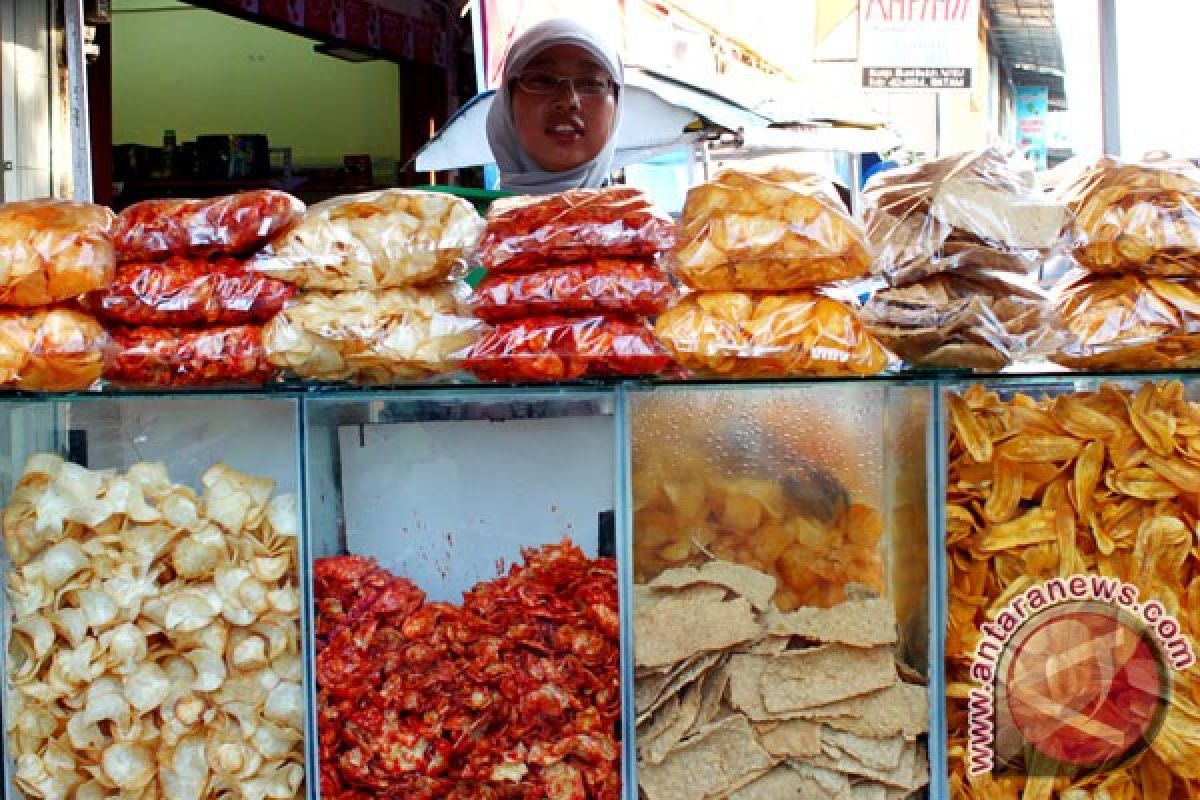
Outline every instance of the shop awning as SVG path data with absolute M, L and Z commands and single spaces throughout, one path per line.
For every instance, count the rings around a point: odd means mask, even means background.
M 883 151 L 891 148 L 880 146 L 895 139 L 891 131 L 836 127 L 828 124 L 773 127 L 778 122 L 713 92 L 647 69 L 631 67 L 626 70 L 625 111 L 617 137 L 616 169 L 644 161 L 671 150 L 689 145 L 703 137 L 722 133 L 735 134 L 748 146 L 760 146 L 779 151 L 824 150 L 846 150 L 852 152 Z M 478 95 L 461 108 L 416 155 L 415 168 L 419 171 L 439 171 L 494 163 L 486 136 L 486 119 L 495 92 L 489 91 Z
M 986 5 L 992 35 L 998 47 L 1000 59 L 1008 66 L 1015 84 L 1025 86 L 1046 86 L 1049 90 L 1049 101 L 1051 110 L 1064 110 L 1067 106 L 1064 80 L 1065 70 L 1061 41 L 1054 14 L 1054 0 L 987 0 Z

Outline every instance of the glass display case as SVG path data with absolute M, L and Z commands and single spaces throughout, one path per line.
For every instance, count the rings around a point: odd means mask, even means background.
M 1191 663 L 1200 585 L 1193 539 L 1200 506 L 1200 421 L 1193 382 L 1166 375 L 1013 376 L 985 379 L 933 375 L 891 379 L 723 384 L 620 383 L 533 387 L 444 386 L 406 389 L 5 397 L 0 422 L 0 490 L 4 497 L 4 744 L 6 797 L 138 795 L 147 784 L 201 798 L 237 780 L 252 796 L 350 797 L 354 791 L 467 798 L 465 785 L 566 796 L 668 799 L 707 779 L 718 796 L 770 796 L 771 791 L 882 791 L 884 796 L 973 797 L 1071 774 L 1085 788 L 1109 779 L 1159 786 L 1181 780 L 1194 704 Z M 972 690 L 991 686 L 995 761 L 1017 776 L 970 777 Z M 1069 600 L 1076 575 L 1088 581 L 1082 608 L 1052 635 L 1018 623 L 1063 619 L 1013 611 L 1058 579 Z M 1084 701 L 1063 687 L 1107 688 L 1130 723 L 1096 730 L 1054 717 Z M 1120 657 L 1072 666 L 1060 657 L 1085 634 Z M 736 754 L 737 767 L 703 771 L 709 747 Z M 990 673 L 974 671 L 993 631 L 1000 630 Z M 1062 767 L 1071 757 L 1099 759 L 1090 769 Z M 1065 678 L 1046 678 L 1048 659 Z

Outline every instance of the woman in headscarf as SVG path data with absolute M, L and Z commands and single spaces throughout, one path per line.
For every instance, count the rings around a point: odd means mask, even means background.
M 526 194 L 548 194 L 574 188 L 602 186 L 607 182 L 614 157 L 616 132 L 620 122 L 623 68 L 619 53 L 586 28 L 568 19 L 553 19 L 535 25 L 513 42 L 505 61 L 502 84 L 498 87 L 487 120 L 487 136 L 500 173 L 499 189 Z

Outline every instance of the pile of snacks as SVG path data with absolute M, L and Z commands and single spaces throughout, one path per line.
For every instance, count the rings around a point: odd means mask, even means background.
M 662 311 L 674 296 L 668 277 L 657 265 L 657 257 L 674 242 L 674 224 L 637 189 L 615 187 L 604 189 L 578 189 L 546 197 L 524 197 L 497 201 L 489 212 L 479 255 L 489 273 L 471 299 L 476 315 L 495 324 L 466 355 L 466 366 L 481 378 L 498 381 L 555 381 L 594 376 L 655 374 L 669 363 L 643 318 Z
M 241 384 L 262 384 L 277 372 L 267 360 L 262 341 L 262 325 L 272 319 L 294 292 L 280 281 L 252 272 L 247 261 L 275 235 L 297 223 L 304 205 L 289 194 L 273 190 L 259 190 L 205 200 L 148 200 L 130 206 L 118 216 L 115 237 L 119 263 L 113 285 L 85 296 L 82 304 L 111 325 L 115 354 L 105 376 L 115 383 L 137 386 L 199 386 Z
M 319 758 L 322 796 L 331 800 L 351 800 L 374 795 L 420 800 L 470 800 L 487 797 L 539 800 L 617 800 L 621 797 L 620 748 L 616 735 L 621 706 L 617 579 L 613 559 L 590 559 L 569 541 L 524 552 L 525 564 L 512 566 L 508 575 L 466 591 L 461 606 L 426 601 L 424 593 L 408 580 L 393 576 L 368 557 L 344 556 L 318 559 L 314 571 L 316 614 Z
M 1177 166 L 1162 164 L 1123 164 L 1111 158 L 1101 158 L 1059 189 L 1074 213 L 1073 255 L 1082 269 L 1065 276 L 1055 287 L 1057 310 L 1065 342 L 1053 359 L 1071 367 L 1155 369 L 1186 368 L 1200 362 L 1195 354 L 1200 347 L 1193 316 L 1200 291 L 1200 177 Z
M 1028 326 L 1045 317 L 1046 301 L 1034 284 L 1043 261 L 1060 248 L 1068 214 L 1064 204 L 1049 200 L 1038 188 L 1033 173 L 1011 153 L 994 148 L 956 155 L 910 167 L 884 171 L 871 178 L 864 191 L 866 229 L 878 256 L 878 265 L 892 289 L 881 292 L 868 305 L 868 327 L 915 365 L 994 370 L 1023 359 L 1042 355 L 1051 345 L 1044 337 L 1031 336 Z M 914 302 L 919 306 L 917 320 L 899 321 L 900 308 Z M 1014 302 L 1000 309 L 996 302 L 1011 297 Z
M 855 499 L 878 473 L 859 453 L 860 441 L 853 433 L 836 430 L 838 413 L 827 413 L 791 402 L 755 404 L 753 400 L 722 392 L 689 398 L 686 407 L 671 399 L 639 401 L 632 417 L 633 554 L 635 579 L 642 583 L 672 567 L 700 564 L 711 556 L 747 565 L 777 578 L 774 602 L 785 611 L 802 606 L 830 606 L 844 601 L 844 585 L 853 581 L 881 594 L 886 587 L 883 543 L 884 521 L 877 509 Z M 828 439 L 818 451 L 795 446 L 796 417 L 811 419 Z M 848 489 L 844 481 L 850 473 L 861 484 Z M 858 409 L 840 404 L 850 420 Z M 690 422 L 679 419 L 686 409 Z
M 50 307 L 111 283 L 115 262 L 113 236 L 114 215 L 106 208 L 88 203 L 43 199 L 0 204 L 0 308 L 0 325 L 0 386 L 43 391 L 86 390 L 101 378 L 108 340 L 101 326 L 87 313 Z
M 980 677 L 973 668 L 985 628 L 1006 607 L 1051 579 L 1077 576 L 1119 581 L 1137 590 L 1135 611 L 1157 601 L 1176 620 L 1179 638 L 1193 642 L 1200 630 L 1200 563 L 1195 546 L 1196 493 L 1200 488 L 1200 406 L 1188 400 L 1182 382 L 1166 382 L 1127 388 L 1108 382 L 1095 391 L 1035 396 L 1016 394 L 1005 398 L 978 385 L 948 399 L 950 438 L 948 456 L 946 528 L 949 600 L 945 648 L 949 738 L 950 796 L 971 799 L 1124 796 L 1132 799 L 1186 796 L 1196 781 L 1195 732 L 1200 726 L 1200 692 L 1195 668 L 1170 673 L 1171 691 L 1153 699 L 1165 702 L 1165 718 L 1145 751 L 1112 761 L 1100 771 L 1029 759 L 1046 751 L 1018 749 L 1011 764 L 1021 770 L 1011 776 L 969 775 L 969 698 Z M 1134 718 L 1129 702 L 1105 677 L 1120 667 L 1110 640 L 1098 637 L 1090 643 L 1061 643 L 1048 654 L 1060 657 L 1044 698 L 1035 686 L 1018 681 L 1013 690 L 1061 710 L 1044 733 L 1086 743 L 1072 731 L 1067 709 L 1087 720 L 1090 709 L 1112 704 L 1119 718 L 1116 727 L 1096 716 L 1104 741 L 1120 741 Z M 1158 671 L 1151 667 L 1149 686 L 1158 685 Z
M 929 782 L 929 764 L 923 737 L 928 731 L 928 691 L 915 671 L 896 662 L 897 626 L 891 603 L 850 586 L 846 601 L 827 609 L 803 607 L 787 613 L 774 606 L 775 578 L 754 569 L 723 561 L 710 561 L 698 567 L 675 568 L 634 589 L 634 602 L 638 783 L 645 800 L 774 800 L 787 797 L 915 797 Z
M 337 197 L 312 206 L 298 226 L 275 240 L 255 264 L 255 269 L 291 282 L 303 290 L 263 331 L 270 361 L 299 377 L 321 380 L 386 383 L 405 378 L 420 379 L 451 371 L 455 366 L 450 356 L 476 340 L 478 324 L 458 308 L 465 295 L 458 274 L 482 232 L 483 222 L 468 201 L 445 193 L 396 189 Z
M 690 189 L 683 212 L 681 238 L 672 255 L 674 273 L 695 292 L 658 318 L 655 331 L 673 357 L 688 370 L 721 376 L 781 376 L 803 374 L 874 374 L 888 367 L 890 356 L 862 326 L 849 306 L 812 290 L 822 284 L 865 276 L 871 265 L 871 252 L 862 231 L 845 211 L 832 185 L 817 176 L 776 169 L 761 175 L 725 170 L 712 182 Z
M 920 367 L 962 367 L 985 371 L 998 371 L 1019 356 L 1048 351 L 1054 338 L 1049 327 L 1047 295 L 1033 284 L 1001 271 L 979 269 L 936 274 L 919 282 L 876 292 L 863 309 L 862 318 L 867 327 L 907 363 Z
M 4 542 L 12 564 L 7 589 L 13 615 L 5 703 L 8 751 L 14 762 L 13 784 L 26 798 L 214 798 L 236 796 L 257 800 L 303 795 L 305 698 L 300 638 L 296 503 L 294 495 L 273 495 L 274 483 L 217 464 L 202 475 L 202 494 L 171 482 L 162 464 L 137 463 L 124 473 L 88 470 L 46 453 L 30 459 L 3 513 Z

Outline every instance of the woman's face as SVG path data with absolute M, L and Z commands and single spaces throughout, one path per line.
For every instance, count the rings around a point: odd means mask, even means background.
M 512 112 L 518 138 L 523 148 L 542 170 L 557 172 L 572 169 L 593 159 L 604 147 L 610 135 L 616 108 L 616 93 L 606 68 L 585 49 L 568 43 L 546 48 L 529 62 L 512 86 Z M 603 92 L 580 91 L 577 87 L 597 88 L 597 80 L 604 84 Z M 553 89 L 546 93 L 532 92 L 529 88 L 544 89 L 552 85 Z M 574 78 L 574 85 L 559 79 Z

